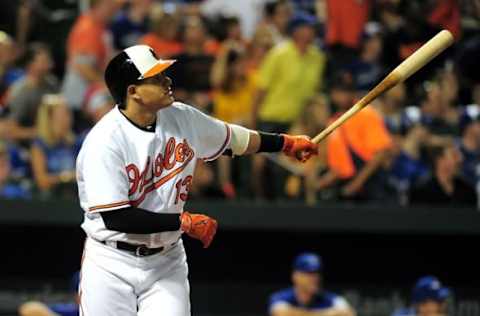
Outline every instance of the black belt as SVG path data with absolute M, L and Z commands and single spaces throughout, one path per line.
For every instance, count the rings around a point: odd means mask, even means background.
M 150 256 L 158 253 L 164 250 L 165 248 L 166 247 L 152 248 L 148 248 L 147 246 L 143 245 L 135 245 L 120 241 L 116 241 L 112 246 L 117 249 L 126 251 L 130 252 L 135 255 L 135 256 L 140 257 Z M 103 244 L 106 244 L 106 241 L 102 241 Z M 174 245 L 175 243 L 171 244 Z

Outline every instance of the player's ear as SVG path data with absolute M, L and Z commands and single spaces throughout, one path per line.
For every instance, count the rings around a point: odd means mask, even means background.
M 137 86 L 133 85 L 129 85 L 127 88 L 127 97 L 129 96 L 133 98 L 135 100 L 139 100 L 140 98 L 140 97 L 137 92 Z

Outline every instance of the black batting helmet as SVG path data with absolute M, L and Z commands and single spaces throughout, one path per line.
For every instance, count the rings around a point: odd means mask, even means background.
M 127 48 L 114 57 L 109 63 L 105 71 L 105 81 L 110 92 L 117 104 L 121 106 L 125 106 L 127 91 L 128 86 L 136 83 L 142 80 L 159 74 L 173 64 L 176 60 L 163 60 L 158 58 L 152 48 L 146 45 L 136 45 Z

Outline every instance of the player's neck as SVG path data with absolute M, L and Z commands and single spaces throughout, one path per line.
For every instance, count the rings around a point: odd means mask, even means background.
M 150 126 L 155 123 L 156 119 L 156 112 L 152 112 L 135 106 L 129 106 L 125 109 L 121 109 L 122 112 L 126 117 L 139 126 L 144 127 Z

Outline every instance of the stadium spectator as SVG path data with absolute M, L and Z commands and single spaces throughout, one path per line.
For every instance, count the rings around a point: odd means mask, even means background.
M 270 296 L 269 307 L 269 315 L 274 316 L 303 316 L 312 315 L 345 316 L 354 316 L 355 312 L 344 298 L 334 293 L 325 290 L 323 283 L 323 264 L 320 257 L 313 253 L 302 253 L 296 257 L 293 263 L 293 270 L 291 278 L 293 286 L 275 293 Z
M 388 184 L 387 173 L 385 169 L 385 164 L 389 159 L 393 144 L 392 139 L 379 112 L 371 106 L 367 106 L 331 134 L 327 140 L 327 158 L 329 171 L 319 179 L 317 190 L 322 190 L 336 184 L 342 184 L 341 195 L 347 198 L 371 200 L 385 200 L 393 197 L 391 188 Z M 330 92 L 332 102 L 338 112 L 334 118 L 339 116 L 353 105 L 354 95 L 353 83 L 346 76 L 340 75 L 332 84 Z
M 327 0 L 327 7 L 326 42 L 332 55 L 332 61 L 336 66 L 338 62 L 347 62 L 351 61 L 360 46 L 361 35 L 368 20 L 369 8 L 372 1 L 366 0 L 345 0 L 341 1 L 331 0 Z
M 242 50 L 246 48 L 247 42 L 243 36 L 239 18 L 235 16 L 231 16 L 223 17 L 223 16 L 216 19 L 216 22 L 214 28 L 214 35 L 218 40 L 218 47 L 216 50 L 216 56 L 223 50 L 233 47 Z
M 214 99 L 214 113 L 217 118 L 232 123 L 244 125 L 250 123 L 250 114 L 253 101 L 253 97 L 256 87 L 254 75 L 248 72 L 246 65 L 246 56 L 244 51 L 232 47 L 228 47 L 220 53 L 212 67 L 211 78 L 212 85 L 215 90 Z
M 68 36 L 67 45 L 67 63 L 65 76 L 63 80 L 62 91 L 66 99 L 68 104 L 74 111 L 79 112 L 84 102 L 84 97 L 89 85 L 94 82 L 98 82 L 103 80 L 102 73 L 112 49 L 111 44 L 106 41 L 110 35 L 107 25 L 122 6 L 125 0 L 92 0 L 90 10 L 78 17 Z
M 181 61 L 169 70 L 172 78 L 174 78 L 175 92 L 176 99 L 192 104 L 204 110 L 211 104 L 210 92 L 211 88 L 209 77 L 212 66 L 214 62 L 214 52 L 212 42 L 208 37 L 204 24 L 201 18 L 192 16 L 187 18 L 185 22 L 185 28 L 183 34 L 183 43 L 184 51 L 171 58 Z
M 458 135 L 458 113 L 457 109 L 453 107 L 449 98 L 444 98 L 447 94 L 452 96 L 451 92 L 442 91 L 442 88 L 447 88 L 442 85 L 440 80 L 434 80 L 432 81 L 427 81 L 418 86 L 417 93 L 420 111 L 417 106 L 410 106 L 405 108 L 403 121 L 404 127 L 407 130 L 416 125 L 421 125 L 427 129 L 431 134 L 450 139 L 455 135 Z
M 389 174 L 389 180 L 397 192 L 398 198 L 398 202 L 402 205 L 408 204 L 408 192 L 410 187 L 423 178 L 428 177 L 429 172 L 428 165 L 422 159 L 422 148 L 428 144 L 429 135 L 428 130 L 420 125 L 416 125 L 407 130 L 404 123 L 404 107 L 406 103 L 406 88 L 403 83 L 397 85 L 388 91 L 381 97 L 379 110 L 380 110 L 386 126 L 392 137 L 393 142 L 392 151 L 392 159 Z M 414 110 L 419 111 L 415 106 Z
M 165 59 L 181 53 L 183 49 L 182 43 L 178 40 L 179 26 L 178 17 L 170 13 L 164 12 L 161 4 L 153 4 L 149 15 L 150 23 L 150 28 L 148 33 L 141 37 L 139 41 L 141 44 L 145 44 L 153 48 L 153 49 L 159 57 Z
M 254 100 L 251 126 L 267 132 L 286 132 L 290 126 L 299 116 L 308 101 L 318 90 L 321 86 L 326 59 L 324 54 L 312 44 L 315 34 L 315 17 L 299 12 L 290 22 L 289 26 L 290 34 L 290 39 L 279 44 L 270 50 L 263 61 L 259 71 L 258 86 Z M 253 156 L 254 172 L 258 177 L 255 182 L 255 191 L 258 197 L 265 197 L 266 193 L 263 173 L 265 169 L 265 160 L 261 155 Z M 269 184 L 269 194 L 273 197 L 283 190 L 281 181 L 275 181 L 281 186 L 273 189 Z
M 23 70 L 18 68 L 14 66 L 14 62 L 16 58 L 15 48 L 15 44 L 12 38 L 6 33 L 0 30 L 0 117 L 2 117 L 2 113 L 4 113 L 6 108 L 5 100 L 6 100 L 8 89 L 14 82 L 23 76 Z
M 459 150 L 452 144 L 440 146 L 432 146 L 429 150 L 429 160 L 432 165 L 432 176 L 430 180 L 416 187 L 411 190 L 410 200 L 412 205 L 418 204 L 442 206 L 474 206 L 477 201 L 476 193 L 473 187 L 460 177 L 460 171 L 462 160 L 462 156 Z
M 71 197 L 76 194 L 74 185 L 75 179 L 75 159 L 79 149 L 74 135 L 72 131 L 72 116 L 64 98 L 60 95 L 47 94 L 43 98 L 42 102 L 39 108 L 37 122 L 38 136 L 34 141 L 31 148 L 31 158 L 33 174 L 37 187 L 42 194 L 46 195 L 55 193 L 57 197 L 62 195 Z
M 273 35 L 267 27 L 263 26 L 259 26 L 256 30 L 254 35 L 251 41 L 247 45 L 247 68 L 251 71 L 257 72 L 263 60 L 267 53 L 272 47 L 274 42 L 273 39 Z
M 277 44 L 289 38 L 288 29 L 288 24 L 292 17 L 293 11 L 290 2 L 286 0 L 271 0 L 266 3 L 264 9 L 264 19 L 262 23 L 266 25 L 269 29 L 273 36 L 274 43 Z
M 366 25 L 362 35 L 362 41 L 360 47 L 360 54 L 358 58 L 355 58 L 353 62 L 347 65 L 346 70 L 352 74 L 356 89 L 361 95 L 363 95 L 374 87 L 381 79 L 384 73 L 384 68 L 381 62 L 381 56 L 383 44 L 381 34 L 381 27 L 378 23 L 372 22 L 366 23 Z
M 455 38 L 459 38 L 461 34 L 460 13 L 459 2 L 455 0 L 437 0 L 433 2 L 432 9 L 428 17 L 428 21 L 431 25 L 440 29 L 446 29 L 450 31 Z
M 475 187 L 480 179 L 480 106 L 477 104 L 473 104 L 465 107 L 462 111 L 460 122 L 461 138 L 457 141 L 457 145 L 461 153 L 463 158 L 461 170 L 460 172 L 462 177 L 470 186 Z
M 405 27 L 405 20 L 396 4 L 391 1 L 381 1 L 378 6 L 378 16 L 383 28 L 383 48 L 382 59 L 384 65 L 398 65 L 402 59 L 400 56 L 400 47 L 401 41 Z
M 214 106 L 213 112 L 214 116 L 224 121 L 241 125 L 246 125 L 250 123 L 250 118 L 251 108 L 253 101 L 253 95 L 256 89 L 255 78 L 253 73 L 249 73 L 246 64 L 246 56 L 244 51 L 235 48 L 234 43 L 229 43 L 230 45 L 224 47 L 218 56 L 212 68 L 211 79 L 212 85 L 215 89 L 213 98 Z M 218 161 L 219 183 L 226 196 L 232 198 L 235 196 L 235 189 L 231 177 L 231 166 L 232 160 L 228 157 L 220 157 Z
M 447 316 L 447 301 L 451 294 L 449 289 L 443 286 L 439 279 L 433 276 L 424 276 L 417 281 L 412 290 L 411 299 L 412 306 L 408 308 L 404 308 L 396 311 L 391 316 Z
M 214 0 L 203 0 L 201 6 L 202 14 L 211 20 L 219 16 L 230 17 L 234 16 L 239 18 L 242 33 L 247 39 L 251 39 L 255 32 L 258 23 L 262 17 L 262 13 L 264 5 L 267 0 L 248 0 L 236 1 Z
M 111 24 L 110 27 L 113 37 L 113 45 L 116 50 L 122 50 L 130 46 L 137 44 L 139 40 L 147 31 L 147 18 L 153 0 L 130 0 L 126 8 L 116 15 Z
M 105 84 L 101 83 L 94 83 L 88 88 L 85 98 L 85 103 L 82 109 L 85 115 L 88 119 L 90 123 L 89 128 L 96 123 L 109 111 L 114 107 L 114 101 L 107 88 Z
M 0 141 L 0 198 L 15 199 L 24 199 L 30 197 L 30 193 L 27 186 L 26 187 L 17 181 L 12 180 L 11 167 L 11 160 L 8 149 L 6 143 Z
M 36 135 L 36 131 L 35 127 L 37 110 L 44 94 L 57 92 L 58 86 L 58 81 L 51 72 L 53 65 L 52 59 L 49 48 L 41 43 L 33 43 L 28 46 L 22 61 L 25 68 L 25 76 L 21 79 L 15 82 L 11 87 L 7 103 L 10 111 L 9 120 L 9 133 L 8 138 L 13 140 L 26 141 L 33 139 Z

